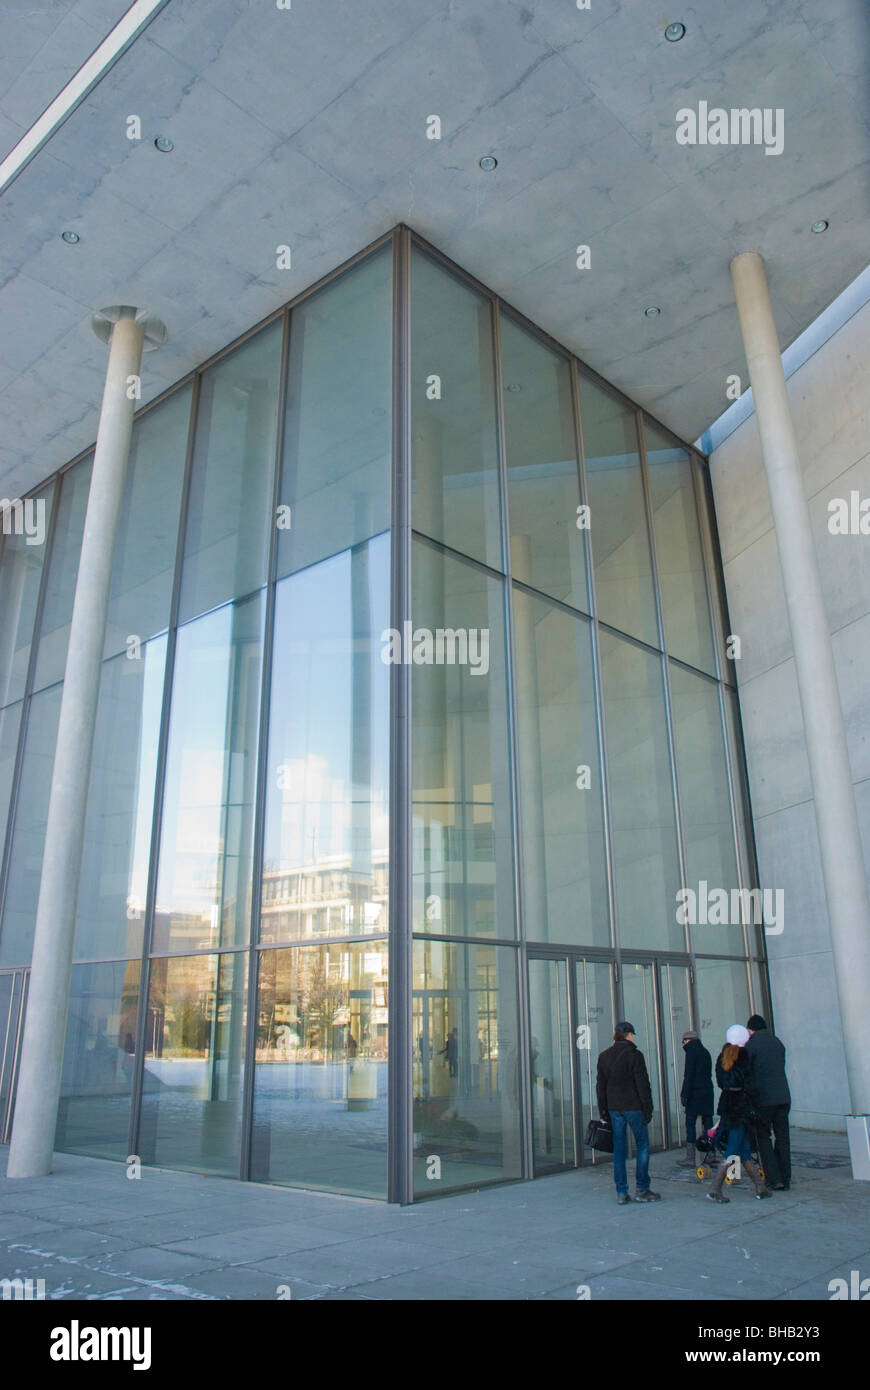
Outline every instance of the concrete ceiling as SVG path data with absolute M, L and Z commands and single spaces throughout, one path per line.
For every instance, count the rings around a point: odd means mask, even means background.
M 0 494 L 22 493 L 94 440 L 106 353 L 88 326 L 91 311 L 117 301 L 145 305 L 168 323 L 169 343 L 146 359 L 142 390 L 147 400 L 398 221 L 407 222 L 683 436 L 692 440 L 724 410 L 727 373 L 746 375 L 728 271 L 734 252 L 756 248 L 766 257 L 782 346 L 791 342 L 867 263 L 870 243 L 870 85 L 867 80 L 869 6 L 860 0 L 696 0 L 666 12 L 647 0 L 592 0 L 588 11 L 567 0 L 295 0 L 287 11 L 268 0 L 172 0 L 4 194 L 0 208 Z M 7 152 L 124 12 L 124 0 L 4 0 L 0 28 L 0 146 Z M 784 153 L 768 157 L 761 146 L 677 145 L 676 111 L 704 100 L 712 106 L 784 108 Z M 675 18 L 688 26 L 682 42 L 666 43 L 662 29 Z M 276 269 L 277 245 L 292 246 L 292 270 Z M 591 269 L 575 269 L 575 246 L 591 246 Z M 426 139 L 426 117 L 441 116 L 442 140 Z M 127 140 L 127 116 L 141 116 L 142 140 Z M 171 136 L 176 150 L 164 156 L 152 144 L 157 133 Z M 500 161 L 495 173 L 482 173 L 477 160 L 491 151 Z M 831 220 L 822 237 L 808 231 L 819 217 Z M 80 233 L 78 246 L 59 239 L 65 227 Z M 663 311 L 652 321 L 641 312 L 651 302 Z

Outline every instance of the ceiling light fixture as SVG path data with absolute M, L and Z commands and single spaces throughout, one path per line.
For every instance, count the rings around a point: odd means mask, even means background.
M 668 42 L 678 42 L 685 36 L 686 30 L 686 26 L 681 22 L 673 22 L 668 25 L 663 34 Z
M 661 315 L 661 309 L 657 306 L 652 305 L 646 307 L 643 312 L 647 318 L 655 318 Z
M 811 225 L 811 231 L 816 234 L 822 233 L 828 229 L 829 225 L 829 221 L 826 219 L 822 219 L 815 222 Z
M 139 36 L 154 17 L 168 4 L 169 0 L 135 0 L 120 20 L 0 164 L 0 194 L 10 184 L 96 86 L 105 74 Z
M 80 240 L 79 234 L 71 230 L 64 230 L 61 235 L 62 240 L 68 244 L 77 244 Z
M 510 383 L 505 386 L 505 391 L 513 393 L 519 393 L 522 389 L 521 383 Z
M 164 153 L 168 153 L 174 151 L 174 143 L 170 138 L 163 136 L 159 136 L 154 139 L 154 144 L 157 150 Z
M 497 166 L 497 159 L 491 155 L 484 155 L 479 161 L 479 166 L 483 171 L 488 172 L 495 170 Z

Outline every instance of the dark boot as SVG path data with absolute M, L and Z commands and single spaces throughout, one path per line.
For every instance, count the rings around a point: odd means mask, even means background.
M 765 1180 L 762 1176 L 758 1164 L 754 1161 L 748 1158 L 743 1165 L 746 1171 L 749 1175 L 755 1187 L 755 1195 L 758 1200 L 772 1195 L 771 1189 L 767 1187 Z
M 710 1188 L 706 1194 L 707 1198 L 718 1203 L 726 1203 L 731 1200 L 723 1194 L 722 1189 L 727 1173 L 727 1164 L 724 1160 L 719 1163 L 711 1182 Z
M 687 1141 L 685 1157 L 680 1162 L 682 1166 L 695 1167 L 697 1163 L 696 1154 L 696 1147 L 694 1142 Z

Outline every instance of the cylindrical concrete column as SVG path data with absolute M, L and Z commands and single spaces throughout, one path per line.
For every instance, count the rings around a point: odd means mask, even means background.
M 138 378 L 145 334 L 149 325 L 138 320 L 136 308 L 125 306 L 106 311 L 94 328 L 110 341 L 110 349 L 70 629 L 69 642 L 46 827 L 28 1000 L 7 1176 L 24 1178 L 45 1175 L 51 1170 L 65 1037 L 80 867 L 114 543 L 127 470 L 136 393 L 128 378 Z
M 829 629 L 784 374 L 762 258 L 756 252 L 744 252 L 733 258 L 731 268 L 766 472 L 790 624 L 815 806 L 845 1047 L 846 1064 L 853 1114 L 870 1113 L 870 1050 L 860 1042 L 865 1031 L 870 987 L 870 904 L 846 736 Z

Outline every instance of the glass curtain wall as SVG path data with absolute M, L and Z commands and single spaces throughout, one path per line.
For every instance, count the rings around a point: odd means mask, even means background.
M 763 927 L 700 912 L 701 893 L 754 883 L 735 692 L 723 657 L 721 605 L 701 463 L 692 452 L 481 286 L 401 227 L 138 414 L 115 553 L 87 808 L 57 1145 L 66 1150 L 241 1177 L 408 1201 L 568 1162 L 588 1104 L 595 1056 L 630 1000 L 625 975 L 647 981 L 651 1060 L 673 1111 L 672 1038 L 654 1037 L 656 1019 L 674 1020 L 673 982 L 696 981 L 679 1006 L 717 1049 L 721 1028 L 765 1001 Z M 86 453 L 4 520 L 0 547 L 0 988 L 29 966 L 54 748 L 92 459 Z M 544 1052 L 555 1040 L 529 1032 L 529 988 L 538 1015 L 577 1023 L 576 1047 L 557 1034 L 565 1070 L 558 1099 L 543 1094 Z M 405 690 L 410 719 L 407 781 L 398 780 L 396 689 Z M 388 851 L 392 818 L 410 826 L 406 880 Z M 390 990 L 389 961 L 405 945 L 409 1000 Z M 405 571 L 396 561 L 401 516 L 410 518 Z M 680 889 L 695 893 L 695 916 L 677 911 Z

